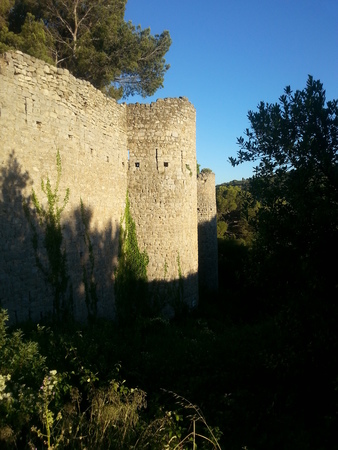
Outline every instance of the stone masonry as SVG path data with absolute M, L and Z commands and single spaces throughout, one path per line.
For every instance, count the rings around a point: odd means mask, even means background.
M 198 213 L 198 244 L 199 252 L 198 256 L 199 272 L 199 286 L 204 291 L 216 291 L 218 286 L 218 256 L 217 233 L 217 219 L 215 181 L 215 174 L 211 172 L 202 172 L 198 174 L 197 183 L 197 187 L 198 203 L 197 207 Z
M 22 208 L 23 201 L 30 202 L 32 187 L 42 200 L 41 179 L 49 178 L 53 187 L 56 180 L 56 154 L 59 149 L 62 162 L 62 175 L 59 190 L 61 202 L 67 187 L 71 196 L 63 215 L 64 236 L 74 300 L 75 316 L 82 321 L 86 316 L 85 293 L 82 267 L 88 267 L 89 259 L 80 207 L 82 201 L 88 219 L 95 260 L 94 278 L 97 284 L 99 316 L 114 317 L 114 271 L 117 265 L 119 232 L 128 190 L 140 248 L 146 250 L 149 256 L 148 276 L 150 282 L 162 281 L 171 282 L 181 278 L 184 284 L 184 300 L 192 307 L 198 302 L 198 275 L 204 279 L 209 275 L 199 273 L 197 215 L 197 193 L 195 129 L 195 109 L 186 98 L 160 100 L 149 105 L 133 104 L 119 104 L 98 91 L 89 83 L 75 78 L 66 70 L 56 68 L 20 52 L 10 52 L 0 55 L 0 274 L 0 304 L 7 309 L 13 322 L 28 319 L 38 320 L 51 310 L 52 296 L 49 286 L 36 266 L 31 240 L 32 235 Z M 203 205 L 216 203 L 211 189 L 203 195 Z M 210 287 L 217 287 L 217 272 L 211 275 Z M 216 234 L 206 242 L 207 246 L 216 241 Z M 207 220 L 214 220 L 209 213 Z M 209 254 L 205 248 L 202 254 Z

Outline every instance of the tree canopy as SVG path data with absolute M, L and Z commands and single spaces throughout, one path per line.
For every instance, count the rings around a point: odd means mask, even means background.
M 249 193 L 244 184 L 238 186 L 227 183 L 216 187 L 217 221 L 217 234 L 218 238 L 234 239 L 243 244 L 250 245 L 253 239 L 253 229 L 251 225 L 251 221 L 257 212 L 259 207 L 259 203 L 253 199 L 252 195 Z
M 244 161 L 257 161 L 256 174 L 251 180 L 251 192 L 261 202 L 256 222 L 261 256 L 268 261 L 266 268 L 278 267 L 279 283 L 285 286 L 292 281 L 298 284 L 303 294 L 306 287 L 310 289 L 328 289 L 335 286 L 335 275 L 329 255 L 335 257 L 337 248 L 338 189 L 338 100 L 327 101 L 322 83 L 309 75 L 305 89 L 293 92 L 290 87 L 286 87 L 278 102 L 273 104 L 261 102 L 256 113 L 249 110 L 248 117 L 252 127 L 246 130 L 245 136 L 238 139 L 240 149 L 236 158 L 229 158 L 233 166 Z
M 230 158 L 230 162 L 234 165 L 247 161 L 255 161 L 259 160 L 259 164 L 256 168 L 256 175 L 262 177 L 276 175 L 281 175 L 294 170 L 305 170 L 314 174 L 324 176 L 330 182 L 336 181 L 336 171 L 338 159 L 337 153 L 338 143 L 338 100 L 333 100 L 326 103 L 325 91 L 322 84 L 319 80 L 316 81 L 309 75 L 305 90 L 293 92 L 289 85 L 285 88 L 284 93 L 279 99 L 279 103 L 271 104 L 260 102 L 257 112 L 249 111 L 248 118 L 251 124 L 251 130 L 247 129 L 245 134 L 247 141 L 243 137 L 237 138 L 240 149 L 238 153 L 238 159 Z
M 136 94 L 146 97 L 155 93 L 157 89 L 163 87 L 164 76 L 169 67 L 164 58 L 171 45 L 171 39 L 168 31 L 164 31 L 160 34 L 152 35 L 149 27 L 144 29 L 124 20 L 126 0 L 4 0 L 0 6 L 0 53 L 9 49 L 18 49 L 63 68 L 67 68 L 73 75 L 91 82 L 96 87 L 115 99 Z

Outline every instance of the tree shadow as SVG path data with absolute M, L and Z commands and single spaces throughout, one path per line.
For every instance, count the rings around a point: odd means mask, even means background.
M 38 321 L 50 316 L 53 310 L 53 291 L 44 274 L 38 267 L 32 241 L 34 234 L 25 214 L 23 204 L 28 208 L 32 224 L 35 228 L 38 242 L 38 256 L 44 266 L 49 264 L 44 245 L 44 231 L 32 203 L 30 192 L 33 182 L 28 172 L 23 170 L 13 151 L 4 162 L 0 170 L 0 233 L 1 239 L 0 250 L 3 257 L 0 266 L 0 306 L 8 310 L 10 323 L 28 320 Z M 72 307 L 75 318 L 83 321 L 90 315 L 114 317 L 114 301 L 113 274 L 117 259 L 119 229 L 113 231 L 112 223 L 107 223 L 103 231 L 93 228 L 91 224 L 93 213 L 90 209 L 84 207 L 85 216 L 87 221 L 87 232 L 80 206 L 74 210 L 69 212 L 62 224 L 63 246 L 66 250 L 69 281 L 68 295 L 72 302 Z M 93 280 L 97 294 L 97 303 L 94 310 L 86 300 L 86 292 L 84 280 L 84 271 Z M 94 266 L 90 267 L 89 243 L 93 250 Z
M 31 317 L 32 308 L 36 307 L 34 299 L 38 290 L 48 297 L 48 288 L 39 277 L 38 270 L 35 265 L 35 258 L 31 248 L 29 223 L 24 219 L 23 204 L 25 199 L 29 204 L 29 198 L 25 197 L 24 192 L 33 184 L 28 172 L 23 170 L 13 151 L 8 157 L 7 161 L 3 161 L 0 171 L 1 202 L 0 213 L 0 231 L 1 241 L 0 245 L 2 257 L 0 265 L 0 278 L 1 282 L 0 293 L 0 304 L 8 310 L 11 320 L 17 322 Z M 24 303 L 25 311 L 21 308 Z
M 28 172 L 22 168 L 13 151 L 2 164 L 0 171 L 0 190 L 1 194 L 0 205 L 0 250 L 3 257 L 0 263 L 0 307 L 7 309 L 11 324 L 31 320 L 35 322 L 51 319 L 53 315 L 54 292 L 46 274 L 37 263 L 37 256 L 43 264 L 48 265 L 48 258 L 44 244 L 44 225 L 40 222 L 32 200 L 32 190 L 33 180 Z M 94 211 L 79 201 L 79 206 L 70 210 L 65 210 L 62 222 L 62 247 L 65 251 L 67 259 L 68 283 L 67 293 L 68 309 L 76 320 L 83 322 L 87 320 L 92 321 L 99 317 L 112 319 L 116 317 L 115 303 L 114 277 L 118 262 L 120 227 L 108 221 L 103 228 L 99 229 L 93 225 Z M 152 308 L 148 309 L 147 315 L 159 315 L 171 317 L 176 313 L 196 307 L 198 300 L 196 293 L 198 273 L 180 278 L 179 273 L 176 280 L 155 280 L 147 283 L 147 300 Z M 34 233 L 32 223 L 36 231 L 37 253 L 33 247 Z M 24 208 L 28 208 L 31 222 L 27 220 Z M 139 293 L 136 289 L 135 302 L 139 302 Z M 61 315 L 59 319 L 63 320 L 67 317 Z
M 67 252 L 69 270 L 74 296 L 74 314 L 77 319 L 82 321 L 88 318 L 102 317 L 113 318 L 115 313 L 115 298 L 113 278 L 117 263 L 118 245 L 120 232 L 119 227 L 114 230 L 111 222 L 106 224 L 103 231 L 92 227 L 93 211 L 83 204 L 71 212 L 64 224 L 64 235 Z
M 217 221 L 216 216 L 210 220 L 198 223 L 198 256 L 199 278 L 199 288 L 203 293 L 203 295 L 214 294 L 218 291 L 218 254 L 217 231 Z

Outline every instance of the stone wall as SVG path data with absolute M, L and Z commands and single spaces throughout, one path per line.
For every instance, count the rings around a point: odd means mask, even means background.
M 85 243 L 85 232 L 80 210 L 81 199 L 90 223 L 89 229 L 94 251 L 99 315 L 112 316 L 114 312 L 114 298 L 113 279 L 117 262 L 120 221 L 124 211 L 127 188 L 129 192 L 132 214 L 136 223 L 138 239 L 141 249 L 146 249 L 150 258 L 148 273 L 150 281 L 165 280 L 169 283 L 180 278 L 184 281 L 184 298 L 192 307 L 198 301 L 198 276 L 197 201 L 195 132 L 195 109 L 186 98 L 160 100 L 150 105 L 126 105 L 107 98 L 87 82 L 76 79 L 66 70 L 56 68 L 19 52 L 0 55 L 0 293 L 0 302 L 9 312 L 11 319 L 20 321 L 28 317 L 37 320 L 51 310 L 52 294 L 36 266 L 31 240 L 32 234 L 23 213 L 22 202 L 29 201 L 33 187 L 38 197 L 42 200 L 41 180 L 49 177 L 53 187 L 56 180 L 56 154 L 59 149 L 62 162 L 62 175 L 59 189 L 61 201 L 67 188 L 70 187 L 70 199 L 63 216 L 64 234 L 75 304 L 75 316 L 80 319 L 86 318 L 85 293 L 81 269 L 89 265 L 88 247 Z
M 128 185 L 131 202 L 132 215 L 136 222 L 140 243 L 147 250 L 150 259 L 148 273 L 151 281 L 164 279 L 170 281 L 178 278 L 179 273 L 185 281 L 185 300 L 192 306 L 197 305 L 198 293 L 197 273 L 198 269 L 197 211 L 196 161 L 195 110 L 186 98 L 160 100 L 150 105 L 128 105 L 128 136 L 129 162 Z
M 80 199 L 91 216 L 90 228 L 93 238 L 98 241 L 95 250 L 100 312 L 112 313 L 112 303 L 113 291 L 111 287 L 112 269 L 117 263 L 117 244 L 120 219 L 124 209 L 127 186 L 127 148 L 126 107 L 108 99 L 91 85 L 75 78 L 66 70 L 56 68 L 21 53 L 8 53 L 0 58 L 0 148 L 2 179 L 1 240 L 1 253 L 3 257 L 0 269 L 1 278 L 0 297 L 3 305 L 21 321 L 30 309 L 34 320 L 50 310 L 50 294 L 46 285 L 42 291 L 43 280 L 36 267 L 31 247 L 31 235 L 22 213 L 21 199 L 29 197 L 33 186 L 39 198 L 43 198 L 40 186 L 41 179 L 49 176 L 53 187 L 56 174 L 56 151 L 60 151 L 63 172 L 60 187 L 60 196 L 65 192 L 66 187 L 70 187 L 70 200 L 65 211 L 68 259 L 76 302 L 76 314 L 81 317 L 85 314 L 81 262 L 86 263 L 86 253 L 79 211 Z M 13 192 L 4 192 L 12 189 L 5 177 L 13 178 L 12 184 L 22 184 L 13 198 Z M 27 180 L 24 184 L 18 173 L 11 173 L 13 168 L 8 168 L 9 161 L 18 165 L 16 171 L 26 175 Z
M 202 172 L 198 176 L 197 180 L 198 204 L 197 202 L 198 220 L 198 243 L 199 253 L 198 257 L 199 269 L 199 284 L 201 289 L 209 292 L 218 290 L 218 256 L 217 233 L 217 218 L 216 201 L 215 178 L 215 174 L 211 172 Z

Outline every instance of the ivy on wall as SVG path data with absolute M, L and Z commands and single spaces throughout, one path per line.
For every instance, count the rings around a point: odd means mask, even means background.
M 135 223 L 131 215 L 130 206 L 129 195 L 127 190 L 125 211 L 121 221 L 119 244 L 118 266 L 115 272 L 115 303 L 117 318 L 120 323 L 132 323 L 136 318 L 149 315 L 151 310 L 150 300 L 148 294 L 147 284 L 148 280 L 147 273 L 147 267 L 149 262 L 149 258 L 146 251 L 140 252 L 138 245 Z

